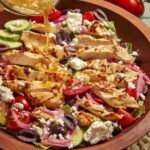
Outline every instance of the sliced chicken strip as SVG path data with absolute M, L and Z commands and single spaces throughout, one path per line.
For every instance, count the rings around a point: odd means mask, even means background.
M 76 37 L 77 39 L 77 44 L 76 42 L 74 46 L 79 48 L 86 47 L 96 47 L 102 45 L 112 45 L 112 43 L 110 39 L 106 38 L 101 38 L 97 39 L 89 35 L 83 34 L 80 35 Z
M 95 104 L 91 101 L 85 98 L 83 98 L 80 102 L 79 104 L 81 108 L 82 107 L 87 110 L 94 114 L 95 114 L 95 115 L 107 120 L 119 120 L 121 118 L 120 115 L 116 114 L 115 112 L 111 112 L 107 111 L 105 107 L 103 105 L 99 105 Z
M 11 77 L 14 79 L 18 79 L 30 81 L 36 80 L 43 81 L 49 81 L 58 82 L 69 83 L 71 81 L 72 77 L 71 73 L 67 72 L 57 71 L 49 71 L 51 70 L 43 71 L 36 71 L 30 68 L 21 67 L 19 66 L 14 65 L 12 66 Z
M 82 48 L 78 50 L 77 56 L 81 58 L 82 59 L 86 60 L 91 59 L 115 59 L 128 63 L 133 63 L 135 59 L 135 58 L 128 53 L 127 50 L 119 46 L 118 46 L 117 50 L 113 45 L 102 45 L 102 46 L 87 48 Z

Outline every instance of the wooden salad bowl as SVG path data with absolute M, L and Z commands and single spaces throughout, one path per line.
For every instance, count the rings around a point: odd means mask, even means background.
M 115 23 L 119 37 L 120 37 L 125 41 L 133 43 L 133 46 L 134 50 L 140 49 L 139 50 L 139 56 L 138 60 L 140 61 L 141 65 L 141 67 L 147 74 L 150 78 L 150 28 L 149 28 L 139 19 L 126 11 L 120 8 L 119 7 L 109 3 L 101 0 L 61 0 L 60 4 L 59 4 L 58 8 L 63 9 L 75 8 L 79 8 L 83 11 L 94 10 L 97 8 L 99 8 L 106 12 L 108 16 L 109 20 L 111 20 L 115 21 Z M 145 103 L 146 110 L 146 114 L 141 118 L 137 120 L 134 124 L 125 129 L 119 134 L 110 140 L 101 144 L 99 144 L 92 146 L 80 148 L 77 149 L 80 150 L 120 150 L 125 148 L 135 142 L 143 136 L 149 131 L 150 131 L 150 91 L 149 89 Z M 39 149 L 32 145 L 24 143 L 16 139 L 10 135 L 1 131 L 0 132 L 0 148 L 4 149 L 5 150 L 35 150 Z M 0 27 L 2 27 L 5 22 L 11 19 L 17 18 L 21 18 L 18 16 L 16 16 L 0 9 L 1 10 L 0 15 Z

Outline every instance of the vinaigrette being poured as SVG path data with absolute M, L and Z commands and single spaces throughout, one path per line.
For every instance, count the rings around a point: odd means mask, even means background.
M 52 0 L 24 0 L 26 1 L 18 0 L 8 0 L 8 3 L 15 7 L 16 8 L 20 9 L 18 8 L 20 8 L 24 10 L 24 13 L 29 10 L 35 12 L 35 14 L 40 14 L 42 17 L 43 15 L 45 28 L 45 33 L 47 37 L 47 42 L 45 43 L 47 43 L 44 49 L 44 51 L 48 51 L 49 45 L 49 37 L 48 35 L 51 30 L 52 27 L 51 27 L 49 23 L 48 16 L 50 12 L 54 7 L 54 1 Z

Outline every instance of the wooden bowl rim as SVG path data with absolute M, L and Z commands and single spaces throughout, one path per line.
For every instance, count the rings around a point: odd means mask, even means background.
M 129 129 L 130 130 L 125 133 L 121 133 L 113 138 L 111 140 L 101 144 L 99 144 L 92 146 L 80 148 L 75 149 L 78 150 L 99 150 L 101 149 L 108 150 L 112 149 L 119 150 L 123 149 L 131 144 L 135 142 L 140 138 L 145 135 L 149 130 L 150 132 L 150 111 L 148 111 L 148 113 L 143 116 L 138 122 L 135 127 L 132 126 L 128 127 Z M 109 10 L 116 14 L 125 19 L 129 22 L 141 32 L 145 37 L 148 41 L 150 44 L 150 28 L 144 24 L 141 20 L 125 10 L 117 6 L 105 1 L 92 0 L 77 0 L 80 2 L 85 2 L 87 3 L 96 5 Z M 17 148 L 20 147 L 18 150 L 19 150 L 22 148 L 24 148 L 24 150 L 30 149 L 32 150 L 39 149 L 29 144 L 23 143 L 14 138 L 6 133 L 5 133 L 2 131 L 0 131 L 0 137 L 1 141 L 0 143 L 0 147 L 5 148 L 6 144 L 10 143 L 10 146 L 14 146 Z M 0 14 L 2 11 L 4 10 L 0 10 Z M 11 150 L 11 149 L 9 146 L 9 150 Z M 142 129 L 141 127 L 142 125 Z

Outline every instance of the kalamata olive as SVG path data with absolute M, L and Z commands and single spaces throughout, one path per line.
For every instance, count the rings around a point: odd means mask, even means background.
M 97 19 L 101 21 L 108 21 L 108 17 L 107 16 L 102 10 L 98 9 L 97 8 L 94 12 L 94 14 L 96 18 Z
M 72 114 L 69 114 L 65 115 L 65 117 L 63 119 L 66 126 L 67 127 L 71 130 L 74 130 L 77 124 L 77 120 L 75 118 Z
M 76 104 L 77 100 L 74 98 L 69 98 L 69 97 L 65 99 L 66 104 L 69 104 L 67 105 L 72 106 Z
M 30 143 L 37 141 L 39 139 L 39 135 L 33 130 L 29 129 L 24 129 L 20 131 L 19 131 L 17 135 L 16 136 L 19 140 Z
M 64 43 L 69 44 L 71 42 L 71 38 L 70 37 L 64 30 L 60 30 L 56 35 L 56 43 L 59 45 L 63 46 L 66 44 Z
M 59 134 L 60 133 L 64 135 L 67 133 L 67 130 L 65 126 L 62 126 L 57 124 L 53 124 L 50 126 L 50 130 L 51 134 Z
M 6 51 L 10 49 L 10 46 L 6 44 L 0 43 L 0 52 Z

